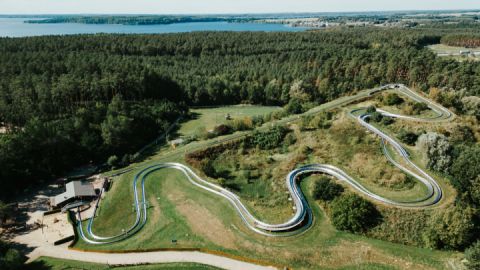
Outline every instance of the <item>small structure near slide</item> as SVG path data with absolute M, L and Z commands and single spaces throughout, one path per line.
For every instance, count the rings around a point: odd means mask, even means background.
M 93 186 L 91 183 L 79 181 L 73 181 L 66 184 L 66 191 L 63 193 L 56 196 L 50 198 L 50 206 L 53 208 L 57 208 L 65 206 L 67 204 L 72 202 L 76 200 L 83 200 L 87 199 L 89 200 L 95 198 L 97 195 Z

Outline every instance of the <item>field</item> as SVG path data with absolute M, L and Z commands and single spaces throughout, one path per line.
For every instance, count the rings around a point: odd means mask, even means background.
M 212 130 L 216 126 L 228 122 L 225 116 L 230 115 L 231 119 L 235 119 L 247 117 L 262 116 L 281 109 L 280 107 L 266 106 L 242 105 L 238 105 L 234 106 L 229 106 L 213 108 L 191 109 L 192 119 L 182 124 L 181 129 L 177 132 L 182 136 L 188 136 L 194 134 L 199 129 Z
M 480 48 L 473 48 L 457 47 L 449 46 L 441 44 L 435 44 L 437 45 L 432 45 L 428 46 L 428 48 L 435 52 L 438 56 L 444 57 L 448 57 L 459 61 L 472 60 L 476 61 L 480 60 L 480 55 L 470 56 L 472 55 L 460 55 L 461 50 L 462 51 L 468 51 L 474 53 L 480 53 Z
M 93 270 L 98 270 L 111 269 L 113 268 L 119 270 L 215 270 L 219 268 L 199 264 L 189 263 L 171 263 L 163 264 L 145 265 L 122 267 L 114 267 L 107 265 L 100 264 L 66 260 L 62 260 L 46 257 L 42 257 L 38 259 L 32 264 L 37 268 L 34 269 L 45 270 L 57 270 L 70 269 Z
M 436 251 L 397 244 L 342 232 L 335 230 L 319 204 L 311 198 L 311 185 L 317 176 L 313 175 L 302 180 L 301 185 L 314 212 L 314 225 L 306 232 L 300 236 L 276 239 L 255 235 L 247 229 L 229 203 L 212 194 L 191 185 L 179 171 L 167 170 L 157 171 L 149 177 L 146 187 L 149 204 L 147 224 L 140 233 L 122 242 L 106 246 L 91 246 L 79 240 L 75 248 L 98 250 L 140 250 L 162 248 L 200 248 L 219 251 L 257 261 L 292 267 L 296 269 L 445 269 L 460 265 L 461 253 Z M 291 167 L 307 163 L 330 163 L 341 167 L 354 176 L 359 175 L 358 180 L 369 188 L 387 197 L 395 198 L 418 197 L 425 191 L 420 186 L 400 177 L 394 179 L 401 180 L 392 184 L 392 176 L 399 173 L 383 157 L 378 139 L 368 134 L 341 110 L 337 110 L 331 129 L 320 129 L 300 132 L 297 122 L 290 125 L 298 141 L 286 149 L 284 147 L 270 151 L 247 149 L 243 153 L 238 149 L 229 149 L 217 157 L 214 165 L 231 173 L 232 185 L 246 204 L 257 216 L 274 221 L 283 220 L 291 215 L 291 205 L 282 198 L 285 191 L 284 176 Z M 131 180 L 136 170 L 115 178 L 112 189 L 102 202 L 94 227 L 94 232 L 100 235 L 115 235 L 134 221 Z M 211 141 L 194 143 L 162 154 L 153 155 L 143 165 L 158 162 L 172 161 L 185 163 L 184 153 L 199 149 L 201 145 L 211 145 Z M 448 204 L 453 196 L 451 189 L 444 181 L 440 181 L 447 198 L 443 204 Z M 186 135 L 202 124 L 190 125 L 187 121 L 182 128 Z M 369 236 L 389 238 L 385 235 L 385 228 L 381 227 Z M 386 227 L 397 231 L 404 224 L 388 223 Z M 246 169 L 242 172 L 233 170 L 236 161 Z M 403 215 L 417 214 L 406 209 L 398 211 Z M 412 237 L 406 236 L 399 240 L 409 244 Z M 382 211 L 392 212 L 391 207 L 381 206 Z M 384 176 L 377 179 L 373 182 L 371 176 L 377 174 Z M 244 180 L 246 170 L 253 181 Z M 177 244 L 172 244 L 172 240 L 177 240 Z
M 149 179 L 147 187 L 150 204 L 149 220 L 141 233 L 123 242 L 106 246 L 93 246 L 80 242 L 75 247 L 104 250 L 149 249 L 171 247 L 180 248 L 197 247 L 218 250 L 249 258 L 292 267 L 296 269 L 340 269 L 344 267 L 364 267 L 364 269 L 430 269 L 447 268 L 447 264 L 458 263 L 459 254 L 448 252 L 434 251 L 401 245 L 336 231 L 325 216 L 319 205 L 308 196 L 315 215 L 315 225 L 303 235 L 294 238 L 274 239 L 258 236 L 246 230 L 244 225 L 228 203 L 191 185 L 180 174 L 163 171 L 154 175 Z M 122 193 L 123 186 L 129 186 L 130 178 L 126 175 L 115 182 L 113 189 L 107 196 L 103 205 L 103 210 L 110 204 L 115 206 L 99 214 L 96 230 L 99 234 L 107 232 L 111 233 L 118 232 L 128 223 L 127 217 L 133 218 L 130 206 L 131 201 L 124 200 L 128 195 Z M 302 189 L 309 195 L 312 176 L 302 181 Z M 179 241 L 176 245 L 171 244 L 172 239 Z

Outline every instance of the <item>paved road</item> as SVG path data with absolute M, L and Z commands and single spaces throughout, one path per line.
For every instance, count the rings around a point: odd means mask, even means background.
M 176 263 L 181 262 L 196 263 L 214 266 L 222 269 L 235 270 L 267 270 L 278 269 L 273 267 L 257 265 L 220 256 L 198 252 L 183 252 L 171 251 L 149 252 L 142 252 L 117 254 L 90 252 L 84 252 L 72 250 L 68 250 L 66 246 L 61 246 L 53 247 L 48 248 L 38 249 L 32 253 L 29 261 L 33 261 L 39 257 L 44 256 L 62 259 L 81 261 L 113 265 L 132 265 L 143 264 L 166 263 Z

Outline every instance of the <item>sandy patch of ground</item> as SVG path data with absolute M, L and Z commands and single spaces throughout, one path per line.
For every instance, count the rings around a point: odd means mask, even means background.
M 43 226 L 42 230 L 44 239 L 48 242 L 53 242 L 64 238 L 70 236 L 74 234 L 72 226 L 68 221 L 66 213 L 56 213 L 58 214 L 48 215 L 43 217 Z
M 186 218 L 193 232 L 207 238 L 207 239 L 216 244 L 228 248 L 236 248 L 235 237 L 231 229 L 225 227 L 221 221 L 218 218 L 205 208 L 201 206 L 193 200 L 186 198 L 184 194 L 179 192 L 177 192 L 168 194 L 168 199 L 176 204 L 176 209 Z

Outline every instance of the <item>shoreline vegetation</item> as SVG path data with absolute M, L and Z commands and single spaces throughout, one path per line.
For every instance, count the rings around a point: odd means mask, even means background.
M 102 16 L 55 16 L 51 18 L 43 19 L 34 19 L 26 20 L 25 23 L 40 24 L 70 23 L 91 24 L 110 24 L 133 25 L 158 25 L 180 23 L 189 23 L 212 22 L 220 22 L 239 23 L 250 22 L 256 19 L 253 18 L 244 17 L 235 17 L 223 16 L 219 17 L 205 16 L 162 16 L 158 15 L 146 16 Z
M 287 24 L 293 27 L 324 28 L 343 26 L 351 27 L 368 26 L 375 26 L 409 28 L 418 28 L 429 27 L 432 23 L 442 25 L 455 25 L 460 24 L 466 27 L 478 27 L 479 22 L 480 10 L 445 10 L 443 11 L 395 11 L 373 12 L 330 12 L 294 13 L 250 14 L 219 14 L 201 15 L 197 14 L 183 15 L 152 14 L 136 15 L 115 14 L 111 15 L 102 14 L 98 15 L 46 15 L 42 17 L 39 15 L 33 16 L 26 16 L 25 23 L 38 24 L 72 23 L 89 24 L 108 24 L 131 25 L 160 25 L 182 23 L 218 22 L 237 23 Z M 21 15 L 9 16 L 4 16 L 0 15 L 0 17 L 16 17 Z

